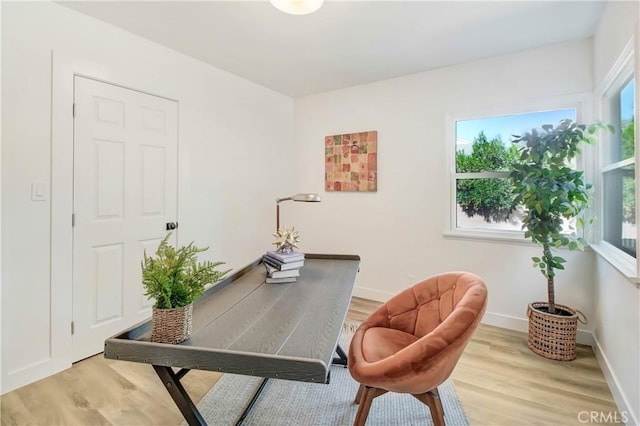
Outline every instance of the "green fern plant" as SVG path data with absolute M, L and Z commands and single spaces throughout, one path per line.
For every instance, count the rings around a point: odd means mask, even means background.
M 159 309 L 177 308 L 185 306 L 191 303 L 203 294 L 205 285 L 216 282 L 223 278 L 231 270 L 217 271 L 217 267 L 225 263 L 206 261 L 197 263 L 197 254 L 208 250 L 208 248 L 197 248 L 192 241 L 189 245 L 176 249 L 167 242 L 171 234 L 168 234 L 160 243 L 154 257 L 148 257 L 145 251 L 142 263 L 142 281 L 146 296 L 155 299 L 155 307 Z

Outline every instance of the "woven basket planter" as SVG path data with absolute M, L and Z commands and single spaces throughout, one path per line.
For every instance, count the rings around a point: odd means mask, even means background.
M 555 360 L 566 361 L 574 360 L 576 357 L 576 343 L 577 323 L 578 321 L 586 323 L 583 313 L 563 305 L 556 304 L 556 309 L 564 311 L 570 315 L 563 315 L 551 314 L 538 310 L 541 308 L 548 308 L 548 303 L 544 302 L 535 302 L 528 305 L 527 314 L 529 321 L 528 347 L 534 352 L 544 357 Z
M 151 342 L 177 344 L 189 338 L 192 330 L 192 317 L 193 305 L 190 304 L 183 307 L 167 309 L 161 309 L 153 308 L 152 319 L 152 327 Z

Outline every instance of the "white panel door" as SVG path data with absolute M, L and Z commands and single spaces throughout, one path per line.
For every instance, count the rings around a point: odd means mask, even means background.
M 151 255 L 166 232 L 166 223 L 177 221 L 177 102 L 81 77 L 76 76 L 74 91 L 75 112 L 74 127 L 74 214 L 75 224 L 73 228 L 73 361 L 79 360 L 103 351 L 104 339 L 150 316 L 151 301 L 144 297 L 141 282 L 141 263 L 144 249 Z

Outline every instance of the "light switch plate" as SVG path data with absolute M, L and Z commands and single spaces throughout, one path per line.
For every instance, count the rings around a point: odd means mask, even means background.
M 33 181 L 31 187 L 31 201 L 47 201 L 47 187 L 46 182 L 38 181 Z

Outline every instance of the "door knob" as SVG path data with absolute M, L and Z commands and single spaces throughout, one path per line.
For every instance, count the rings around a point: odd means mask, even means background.
M 178 222 L 167 222 L 166 225 L 166 230 L 173 230 L 177 228 L 178 226 Z

